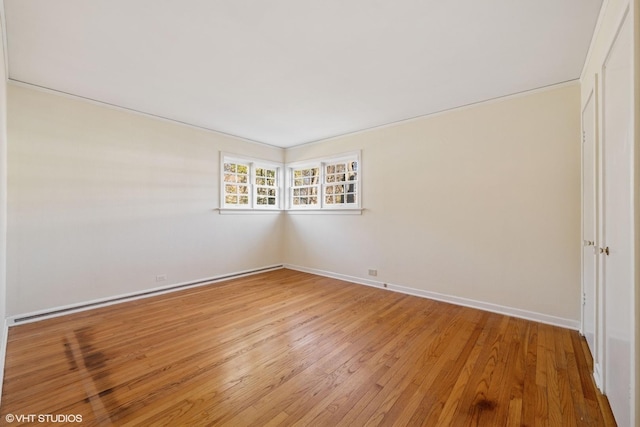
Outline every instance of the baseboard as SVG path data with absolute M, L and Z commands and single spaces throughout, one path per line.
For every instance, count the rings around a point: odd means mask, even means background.
M 346 281 L 393 291 L 434 300 L 477 309 L 552 325 L 574 330 L 579 330 L 581 323 L 577 320 L 572 320 L 544 314 L 486 302 L 429 291 L 422 290 L 373 280 L 360 278 L 332 272 L 289 264 L 285 264 L 284 268 L 295 270 Z
M 284 268 L 308 273 L 326 277 L 328 277 L 346 281 L 353 283 L 369 286 L 383 288 L 385 284 L 382 282 L 356 277 L 332 272 L 311 268 L 288 264 L 284 264 Z
M 275 270 L 282 269 L 283 265 L 279 264 L 214 276 L 196 280 L 157 287 L 130 293 L 117 295 L 63 306 L 54 307 L 42 310 L 11 316 L 8 317 L 5 323 L 9 326 L 34 322 L 66 315 L 121 303 L 193 288 L 207 285 L 235 278 L 244 277 Z
M 603 392 L 604 388 L 603 389 L 602 372 L 601 365 L 597 363 L 594 363 L 594 365 L 593 378 L 597 388 L 599 389 L 601 393 Z
M 8 338 L 8 320 L 5 318 L 2 327 L 2 335 L 0 345 L 0 402 L 1 404 L 3 388 L 4 372 L 5 363 Z

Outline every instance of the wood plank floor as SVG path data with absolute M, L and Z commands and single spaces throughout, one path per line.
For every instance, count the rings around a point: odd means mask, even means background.
M 615 425 L 607 402 L 594 386 L 584 340 L 574 331 L 284 269 L 10 328 L 0 420 L 8 414 L 82 415 L 82 425 L 113 425 L 336 426 L 394 425 L 403 426 L 525 426 L 596 426 Z

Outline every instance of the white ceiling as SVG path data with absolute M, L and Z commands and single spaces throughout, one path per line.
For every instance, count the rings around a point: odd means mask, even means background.
M 602 0 L 313 0 L 4 0 L 10 79 L 84 97 L 277 146 L 288 147 L 579 78 Z

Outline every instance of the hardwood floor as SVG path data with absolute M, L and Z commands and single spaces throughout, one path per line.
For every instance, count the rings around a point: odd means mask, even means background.
M 36 414 L 81 415 L 83 425 L 177 425 L 271 426 L 284 425 L 345 426 L 386 425 L 411 426 L 615 425 L 606 399 L 594 387 L 582 338 L 574 331 L 289 270 L 275 271 L 10 328 L 0 417 Z

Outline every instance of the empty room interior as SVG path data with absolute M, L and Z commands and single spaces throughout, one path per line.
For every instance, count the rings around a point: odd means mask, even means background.
M 349 1 L 5 0 L 0 2 L 1 45 L 0 68 L 0 425 L 59 425 L 392 426 L 639 425 L 640 143 L 640 0 L 434 1 Z

